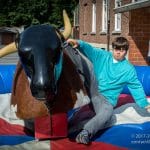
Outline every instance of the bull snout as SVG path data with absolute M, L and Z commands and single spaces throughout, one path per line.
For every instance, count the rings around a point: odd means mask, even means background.
M 54 82 L 46 81 L 48 82 L 42 83 L 41 83 L 37 81 L 33 82 L 32 82 L 30 86 L 31 92 L 33 97 L 34 97 L 38 100 L 39 100 L 43 101 L 48 99 L 49 97 L 53 97 L 56 93 L 56 84 L 55 86 Z

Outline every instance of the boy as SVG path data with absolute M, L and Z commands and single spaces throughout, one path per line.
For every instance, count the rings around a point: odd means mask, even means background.
M 118 98 L 125 85 L 127 85 L 135 101 L 141 108 L 146 108 L 149 112 L 150 106 L 147 100 L 142 86 L 137 77 L 137 75 L 134 67 L 125 57 L 127 53 L 129 46 L 129 44 L 126 38 L 122 37 L 117 37 L 112 43 L 113 48 L 112 52 L 105 51 L 99 48 L 92 47 L 91 45 L 83 41 L 79 40 L 72 39 L 68 39 L 67 42 L 74 45 L 74 48 L 78 47 L 80 52 L 83 54 L 92 62 L 94 70 L 95 76 L 98 82 L 99 100 L 95 97 L 92 101 L 93 108 L 96 114 L 96 115 L 87 122 L 83 127 L 83 128 L 79 134 L 77 135 L 76 140 L 79 143 L 88 144 L 90 140 L 99 130 L 103 128 L 105 124 L 111 117 L 113 113 L 113 108 L 116 106 Z

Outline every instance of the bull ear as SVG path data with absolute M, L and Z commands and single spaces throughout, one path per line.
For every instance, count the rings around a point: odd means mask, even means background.
M 63 10 L 63 14 L 64 24 L 64 31 L 62 33 L 65 39 L 67 39 L 71 34 L 72 29 L 70 20 L 65 10 Z
M 12 43 L 6 46 L 1 49 L 0 50 L 0 58 L 5 56 L 6 55 L 16 52 L 17 50 L 15 42 Z

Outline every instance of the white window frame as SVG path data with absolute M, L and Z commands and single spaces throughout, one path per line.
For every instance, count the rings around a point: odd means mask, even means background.
M 74 26 L 79 26 L 79 5 L 77 5 L 74 11 Z
M 132 3 L 141 1 L 143 0 L 132 0 Z
M 92 33 L 96 33 L 96 3 L 92 3 Z
M 83 33 L 85 34 L 87 30 L 86 27 L 86 18 L 87 18 L 86 14 L 87 8 L 87 4 L 84 4 L 83 11 Z
M 120 32 L 121 30 L 121 13 L 117 13 L 116 15 L 115 13 L 115 20 L 114 31 L 116 31 Z M 121 0 L 115 0 L 115 8 L 119 7 L 118 6 L 118 2 L 120 7 L 121 5 Z
M 102 9 L 102 32 L 107 32 L 107 17 L 108 19 L 107 13 L 107 9 L 108 3 L 107 5 L 108 1 L 107 0 L 103 0 Z

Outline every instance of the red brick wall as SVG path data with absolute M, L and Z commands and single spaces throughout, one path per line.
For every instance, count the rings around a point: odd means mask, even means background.
M 1 33 L 2 41 L 1 45 L 2 43 L 2 45 L 6 45 L 14 41 L 14 38 L 15 34 L 13 33 Z
M 92 26 L 92 0 L 80 0 L 79 2 L 80 10 L 79 19 L 80 29 L 79 38 L 86 41 L 90 42 L 97 43 L 107 44 L 107 35 L 101 33 L 102 29 L 102 0 L 96 0 L 96 34 L 91 34 Z M 117 36 L 127 36 L 129 32 L 128 30 L 129 28 L 129 13 L 127 12 L 123 14 L 121 19 L 122 21 L 122 32 L 120 33 L 114 33 L 114 10 L 113 12 L 114 4 L 114 0 L 111 0 L 110 7 L 111 7 L 110 12 L 110 45 L 113 39 Z
M 130 12 L 130 16 L 129 33 L 129 37 L 130 45 L 129 58 L 132 63 L 136 65 L 150 65 L 150 63 L 147 62 L 147 57 L 149 44 L 150 36 L 150 18 L 149 20 L 150 14 L 150 7 L 148 8 L 143 8 L 135 10 L 133 10 Z
M 114 0 L 111 0 L 110 8 L 110 45 L 112 41 L 116 36 L 124 36 L 129 40 L 130 44 L 130 46 L 128 58 L 134 65 L 150 65 L 146 60 L 147 59 L 148 47 L 148 43 L 150 39 L 150 18 L 149 20 L 150 12 L 150 7 L 148 8 L 143 8 L 134 10 L 127 12 L 122 13 L 121 18 L 121 26 L 122 28 L 121 33 L 114 33 L 114 10 L 113 12 L 114 4 Z M 79 25 L 80 23 L 79 30 L 79 38 L 86 41 L 93 43 L 96 43 L 107 44 L 107 35 L 105 34 L 101 34 L 102 26 L 102 0 L 96 0 L 96 29 L 96 34 L 91 34 L 92 16 L 92 0 L 79 0 L 80 9 L 79 20 Z M 130 2 L 132 0 L 123 0 L 121 4 L 126 4 Z

